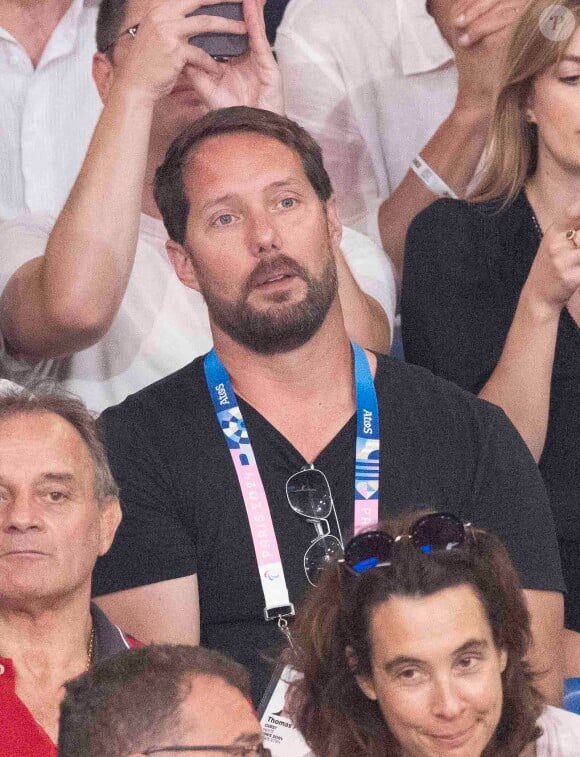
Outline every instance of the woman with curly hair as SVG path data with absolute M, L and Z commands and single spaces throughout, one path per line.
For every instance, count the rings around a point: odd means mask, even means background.
M 442 513 L 414 514 L 400 520 L 382 522 L 377 530 L 356 535 L 345 548 L 344 558 L 324 572 L 318 585 L 309 596 L 293 628 L 297 648 L 295 666 L 304 676 L 290 687 L 287 709 L 313 751 L 322 757 L 456 757 L 577 757 L 580 743 L 580 717 L 552 707 L 545 707 L 525 658 L 530 644 L 529 618 L 518 577 L 505 549 L 493 534 L 467 526 L 452 515 Z

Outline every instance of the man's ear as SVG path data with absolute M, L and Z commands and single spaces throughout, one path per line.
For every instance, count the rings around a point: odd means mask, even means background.
M 373 700 L 377 700 L 377 696 L 372 677 L 356 673 L 357 665 L 357 657 L 352 647 L 348 645 L 345 650 L 345 655 L 349 669 L 354 673 L 358 686 L 367 698 Z
M 200 292 L 200 289 L 197 276 L 189 254 L 185 248 L 171 239 L 166 242 L 166 248 L 168 256 L 178 277 L 183 284 L 188 287 Z
M 114 80 L 114 72 L 112 63 L 106 54 L 98 52 L 93 55 L 92 66 L 92 76 L 102 101 L 105 103 Z
M 122 514 L 120 504 L 117 497 L 108 497 L 103 503 L 99 504 L 100 516 L 100 526 L 101 532 L 100 536 L 99 555 L 103 555 L 108 551 L 111 546 L 118 527 L 122 519 Z
M 342 237 L 342 224 L 341 224 L 334 196 L 332 196 L 325 204 L 328 231 L 332 247 L 334 252 L 340 249 L 340 245 Z

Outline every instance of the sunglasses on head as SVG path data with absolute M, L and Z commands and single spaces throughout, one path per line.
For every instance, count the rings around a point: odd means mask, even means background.
M 357 575 L 376 568 L 391 565 L 394 557 L 395 543 L 410 539 L 411 544 L 422 553 L 428 554 L 433 552 L 448 551 L 464 545 L 467 529 L 473 534 L 470 523 L 465 524 L 455 515 L 448 513 L 433 513 L 421 517 L 411 527 L 409 533 L 394 537 L 385 531 L 377 530 L 363 532 L 354 536 L 346 545 L 343 557 L 339 561 L 350 574 Z

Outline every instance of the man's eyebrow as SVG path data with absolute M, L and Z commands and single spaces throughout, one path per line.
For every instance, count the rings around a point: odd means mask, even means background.
M 241 735 L 237 738 L 236 738 L 232 744 L 234 746 L 254 746 L 262 742 L 262 733 L 247 733 Z
M 40 475 L 37 480 L 41 482 L 67 483 L 70 484 L 75 482 L 76 478 L 73 474 L 69 473 L 61 472 L 47 472 Z
M 560 60 L 560 62 L 565 61 L 569 61 L 577 63 L 580 63 L 580 56 L 570 55 L 564 55 Z
M 290 176 L 290 177 L 275 181 L 265 187 L 264 190 L 281 188 L 293 186 L 297 186 L 301 184 L 300 180 L 295 177 Z M 234 193 L 228 193 L 209 200 L 202 206 L 202 210 L 206 210 L 217 205 L 231 201 L 238 196 Z

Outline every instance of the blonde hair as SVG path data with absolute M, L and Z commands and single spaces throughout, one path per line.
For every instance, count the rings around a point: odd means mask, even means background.
M 511 37 L 500 78 L 499 91 L 488 133 L 482 174 L 471 200 L 481 202 L 501 198 L 504 206 L 514 199 L 523 186 L 527 178 L 535 172 L 537 164 L 537 127 L 526 119 L 525 112 L 534 80 L 549 67 L 561 59 L 569 43 L 571 35 L 553 41 L 547 32 L 545 14 L 551 6 L 571 12 L 576 17 L 580 9 L 580 0 L 532 0 L 522 15 Z

